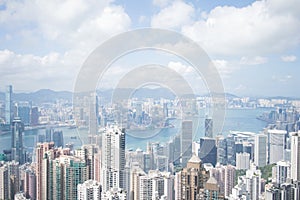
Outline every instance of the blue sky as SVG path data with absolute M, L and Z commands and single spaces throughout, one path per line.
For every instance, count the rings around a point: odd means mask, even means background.
M 132 0 L 119 0 L 115 1 L 107 0 L 70 0 L 62 1 L 32 0 L 26 1 L 0 0 L 0 91 L 4 90 L 5 85 L 12 84 L 15 91 L 35 91 L 43 88 L 72 91 L 75 80 L 81 66 L 91 52 L 103 42 L 112 36 L 133 29 L 147 27 L 164 28 L 182 33 L 197 42 L 208 54 L 219 70 L 226 91 L 237 95 L 288 96 L 300 97 L 300 90 L 297 89 L 300 59 L 300 0 L 266 0 L 262 1 L 234 0 L 212 1 L 197 0 L 193 1 L 149 0 L 136 1 Z M 191 77 L 187 64 L 173 57 L 166 57 L 162 62 L 171 68 L 180 66 L 180 70 L 186 70 L 187 78 Z M 111 69 L 110 73 L 117 77 L 122 73 L 122 67 L 134 63 L 141 63 L 142 58 L 136 58 L 140 62 L 130 61 L 131 58 L 117 63 L 116 70 Z

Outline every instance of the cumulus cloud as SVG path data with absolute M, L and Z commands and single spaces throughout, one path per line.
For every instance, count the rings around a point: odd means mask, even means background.
M 171 1 L 169 0 L 153 0 L 153 4 L 160 7 L 165 7 L 163 6 L 169 5 L 167 4 Z
M 165 8 L 164 8 L 157 14 L 152 17 L 151 24 L 152 27 L 161 28 L 178 28 L 191 22 L 192 22 L 192 18 L 194 14 L 194 7 L 186 3 L 179 1 L 174 1 L 171 5 Z
M 128 30 L 131 25 L 131 19 L 125 11 L 123 7 L 114 4 L 109 0 L 100 1 L 94 0 L 84 0 L 74 1 L 70 0 L 62 1 L 32 0 L 34 1 L 5 1 L 5 9 L 0 10 L 0 24 L 2 31 L 6 32 L 7 37 L 3 40 L 17 40 L 21 41 L 17 48 L 5 50 L 0 48 L 0 71 L 1 76 L 0 80 L 2 84 L 13 84 L 23 89 L 30 89 L 48 88 L 72 90 L 74 80 L 81 65 L 90 53 L 105 40 L 121 32 Z M 40 51 L 36 51 L 29 47 L 38 45 Z M 15 52 L 23 52 L 22 45 L 27 47 L 24 54 Z
M 265 0 L 267 1 L 257 1 L 246 7 L 238 8 L 230 6 L 219 6 L 207 13 L 203 14 L 201 18 L 196 20 L 191 24 L 182 27 L 182 32 L 186 35 L 197 41 L 210 53 L 217 55 L 241 55 L 239 56 L 249 55 L 254 56 L 258 54 L 263 55 L 268 53 L 281 52 L 288 48 L 296 46 L 300 44 L 300 1 L 295 0 L 281 1 L 277 0 L 273 1 Z
M 0 75 L 1 73 L 0 85 L 13 84 L 17 88 L 24 90 L 36 90 L 42 88 L 49 88 L 49 83 L 53 89 L 64 90 L 72 88 L 73 82 L 73 78 L 76 74 L 78 70 L 78 64 L 77 66 L 72 63 L 65 63 L 66 58 L 67 54 L 61 55 L 56 52 L 52 52 L 44 56 L 36 56 L 32 54 L 18 54 L 14 52 L 7 50 L 2 50 L 0 53 Z
M 297 60 L 297 57 L 294 55 L 289 55 L 285 56 L 281 56 L 281 60 L 285 62 L 293 62 Z
M 6 9 L 0 11 L 0 24 L 3 30 L 11 31 L 16 36 L 23 36 L 24 41 L 28 35 L 40 38 L 44 41 L 49 41 L 56 44 L 65 49 L 76 48 L 84 48 L 87 50 L 96 46 L 111 36 L 129 29 L 131 21 L 123 7 L 112 4 L 107 0 L 102 1 L 90 0 L 86 1 L 82 0 L 76 1 L 69 0 L 63 1 L 56 0 L 52 1 L 45 1 L 34 0 L 32 1 L 7 1 L 5 5 Z
M 257 56 L 253 57 L 245 57 L 245 56 L 241 58 L 240 63 L 240 64 L 245 65 L 258 65 L 263 64 L 268 62 L 268 58 L 266 57 Z

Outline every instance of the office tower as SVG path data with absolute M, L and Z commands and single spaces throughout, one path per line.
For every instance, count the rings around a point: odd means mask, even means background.
M 291 136 L 291 179 L 295 181 L 300 181 L 300 139 L 299 132 L 297 133 L 293 133 Z
M 9 178 L 7 166 L 5 165 L 1 166 L 0 164 L 0 199 L 9 199 L 10 195 L 9 186 Z
M 235 143 L 234 136 L 228 136 L 226 139 L 227 149 L 226 147 L 227 157 L 227 163 L 234 166 L 236 165 L 236 152 Z
M 257 134 L 256 136 L 255 134 L 254 151 L 254 162 L 256 166 L 260 167 L 264 167 L 267 163 L 267 136 L 263 134 Z
M 177 173 L 176 172 L 175 191 L 175 199 L 178 200 L 184 199 L 195 200 L 197 199 L 197 195 L 199 195 L 199 189 L 203 189 L 204 183 L 208 180 L 209 174 L 209 172 L 204 169 L 202 165 L 201 160 L 195 155 L 193 155 L 190 159 L 187 164 L 187 166 Z
M 17 105 L 17 111 L 18 111 L 17 113 L 19 118 L 20 118 L 24 125 L 26 125 L 26 126 L 30 125 L 30 114 L 31 108 L 29 103 L 27 102 L 19 102 Z
M 56 147 L 63 147 L 64 145 L 63 132 L 61 131 L 54 131 L 52 134 L 52 140 L 54 143 Z
M 53 128 L 47 126 L 45 132 L 45 138 L 46 142 L 49 142 L 47 143 L 52 142 L 53 142 L 53 138 L 52 138 L 54 130 Z
M 101 154 L 102 152 L 101 173 L 101 180 L 103 192 L 107 192 L 112 188 L 124 188 L 124 182 L 125 154 L 125 129 L 120 129 L 117 125 L 113 125 L 106 128 L 103 134 L 102 143 L 102 149 Z
M 94 135 L 96 135 L 98 132 L 98 117 L 99 113 L 98 106 L 98 98 L 96 93 L 92 93 L 90 96 L 90 102 L 89 119 L 89 134 Z
M 12 113 L 13 115 L 12 108 L 12 87 L 13 86 L 9 85 L 7 87 L 6 85 L 5 101 L 5 116 L 6 124 L 9 125 L 11 124 L 12 118 Z
M 201 158 L 202 163 L 210 163 L 214 166 L 216 165 L 217 157 L 217 152 L 216 143 L 215 139 L 211 138 L 203 137 L 205 138 L 200 138 L 200 146 L 199 153 L 198 153 L 200 160 Z
M 206 118 L 205 121 L 205 137 L 213 138 L 213 122 L 212 118 Z
M 12 125 L 12 131 L 11 150 L 11 160 L 14 160 L 20 163 L 20 164 L 24 164 L 26 160 L 25 151 L 24 153 L 23 139 L 24 125 L 21 121 L 20 118 L 17 117 L 13 120 Z
M 31 126 L 35 126 L 39 124 L 39 114 L 38 107 L 32 107 L 31 109 L 30 124 Z
M 227 145 L 226 138 L 222 137 L 220 138 L 218 138 L 217 151 L 217 162 L 221 164 L 222 165 L 226 165 L 227 163 Z
M 77 188 L 78 192 L 78 200 L 100 200 L 101 196 L 101 187 L 100 183 L 94 180 L 88 180 L 81 184 L 78 184 Z
M 243 151 L 244 153 L 248 153 L 250 157 L 250 160 L 253 161 L 254 161 L 254 152 L 253 143 L 247 142 L 243 142 Z
M 193 132 L 193 125 L 192 121 L 182 121 L 182 125 L 181 140 L 181 161 L 182 167 L 184 167 L 186 166 L 189 159 L 191 158 L 192 154 L 192 150 Z
M 275 177 L 275 183 L 279 184 L 280 186 L 283 182 L 284 184 L 290 177 L 290 162 L 280 161 L 276 163 L 276 166 L 272 167 L 276 170 L 272 170 L 272 177 Z M 273 174 L 274 173 L 276 174 Z
M 240 170 L 243 169 L 241 170 L 246 170 L 250 168 L 250 154 L 248 153 L 237 153 L 236 156 L 236 169 Z
M 271 164 L 275 163 L 284 159 L 285 138 L 287 132 L 284 130 L 268 130 L 268 147 L 269 153 L 268 151 L 269 157 L 269 164 Z
M 170 160 L 168 161 L 174 165 L 179 165 L 180 163 L 181 146 L 181 135 L 176 135 L 168 144 L 169 158 Z

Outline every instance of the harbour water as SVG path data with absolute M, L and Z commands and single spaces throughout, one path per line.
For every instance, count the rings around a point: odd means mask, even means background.
M 226 110 L 225 122 L 223 128 L 222 134 L 227 135 L 230 130 L 235 131 L 244 131 L 253 132 L 257 133 L 263 130 L 263 128 L 268 124 L 265 122 L 255 118 L 265 111 L 271 110 L 269 109 L 264 109 L 260 108 L 258 109 L 232 109 Z M 126 135 L 126 149 L 134 149 L 138 148 L 145 149 L 147 142 L 159 142 L 164 143 L 168 141 L 177 134 L 180 134 L 181 126 L 180 128 L 181 122 L 180 120 L 172 120 L 171 123 L 175 126 L 171 128 L 164 128 L 158 131 L 141 131 L 129 132 Z M 88 130 L 70 129 L 66 127 L 61 128 L 56 128 L 56 130 L 62 130 L 64 135 L 64 143 L 73 143 L 75 148 L 77 148 L 87 141 L 88 135 Z M 29 130 L 25 131 L 24 136 L 24 143 L 28 150 L 31 153 L 37 141 L 37 135 L 45 133 L 45 129 L 38 129 L 36 130 Z M 198 140 L 204 133 L 204 121 L 205 117 L 198 117 L 199 125 L 194 127 L 194 141 Z M 0 135 L 0 153 L 5 149 L 10 149 L 11 141 L 11 134 Z

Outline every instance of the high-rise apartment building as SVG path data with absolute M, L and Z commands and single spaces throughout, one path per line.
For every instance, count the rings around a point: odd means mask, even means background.
M 297 133 L 293 133 L 291 136 L 291 179 L 295 181 L 300 181 L 300 137 L 299 132 Z
M 117 125 L 113 125 L 106 128 L 103 134 L 102 142 L 101 161 L 102 159 L 101 166 L 101 184 L 104 192 L 108 191 L 112 188 L 124 188 L 124 184 L 125 154 L 125 129 L 120 129 Z
M 256 136 L 255 134 L 254 151 L 254 162 L 256 166 L 260 167 L 264 167 L 266 165 L 267 161 L 267 136 L 263 134 L 257 134 Z
M 80 200 L 100 200 L 101 198 L 101 187 L 100 183 L 94 180 L 88 180 L 81 184 L 78 184 L 77 188 L 78 192 L 77 199 Z
M 0 199 L 8 199 L 10 198 L 9 194 L 10 196 L 9 185 L 9 176 L 8 169 L 6 165 L 2 165 L 4 166 L 0 166 Z
M 192 155 L 192 151 L 193 133 L 193 122 L 188 120 L 186 120 L 182 122 L 182 126 L 181 139 L 181 161 L 182 167 L 186 167 L 188 161 L 191 157 Z
M 36 162 L 36 168 L 35 166 L 36 174 L 36 199 L 38 200 L 42 200 L 47 199 L 47 166 L 48 168 L 47 160 L 44 159 L 45 157 L 46 152 L 54 148 L 54 143 L 52 142 L 50 143 L 38 143 L 36 149 L 35 148 L 36 154 L 36 158 L 35 156 Z
M 172 199 L 174 198 L 173 191 L 174 180 L 174 176 L 171 175 L 170 172 L 161 172 L 157 170 L 150 170 L 148 174 L 142 173 L 136 174 L 134 179 L 132 179 L 136 181 L 132 184 L 136 185 L 133 190 L 133 194 L 135 194 L 133 199 L 145 200 L 152 199 L 161 199 L 163 198 Z

